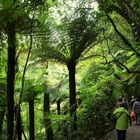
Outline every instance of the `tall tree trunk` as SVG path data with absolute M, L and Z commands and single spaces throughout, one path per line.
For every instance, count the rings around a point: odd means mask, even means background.
M 3 111 L 0 111 L 0 140 L 1 138 L 2 130 L 4 117 L 5 113 L 5 110 L 1 110 Z
M 34 122 L 34 101 L 35 100 L 31 99 L 29 101 L 29 122 L 30 126 L 29 124 L 29 130 L 30 140 L 35 140 L 35 135 Z
M 60 97 L 57 101 L 57 113 L 59 116 L 60 112 L 60 108 L 61 100 Z
M 8 132 L 7 136 L 7 140 L 11 140 L 11 139 L 13 136 L 14 120 L 14 85 L 15 73 L 14 69 L 15 71 L 15 63 L 16 47 L 16 37 L 15 26 L 14 22 L 11 22 L 7 24 L 7 28 L 8 42 L 8 63 L 7 80 L 7 132 Z
M 77 106 L 76 97 L 76 85 L 75 76 L 75 72 L 76 66 L 74 64 L 70 64 L 68 65 L 69 75 L 69 81 L 70 97 L 70 111 L 71 127 L 71 140 L 76 140 L 77 138 L 77 121 L 76 110 Z
M 16 129 L 18 140 L 22 140 L 22 128 L 21 115 L 20 110 L 21 112 L 20 107 L 18 109 L 18 105 L 15 110 L 15 117 L 17 122 L 16 125 Z M 17 113 L 17 111 L 18 111 L 18 112 Z M 17 118 L 16 119 L 16 117 L 17 117 Z
M 53 133 L 51 125 L 51 121 L 48 117 L 48 116 L 50 113 L 50 104 L 49 97 L 49 93 L 44 93 L 44 120 L 45 130 L 46 136 L 46 140 L 54 140 L 53 137 Z

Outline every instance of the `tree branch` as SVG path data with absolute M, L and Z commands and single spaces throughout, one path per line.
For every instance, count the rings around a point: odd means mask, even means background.
M 108 40 L 106 40 L 107 44 L 107 46 L 109 53 L 112 57 L 113 58 L 115 63 L 116 63 L 116 62 L 124 68 L 126 69 L 127 73 L 130 73 L 128 74 L 133 73 L 140 73 L 140 71 L 132 71 L 128 68 L 126 67 L 128 66 L 126 66 L 115 58 L 112 53 L 109 46 Z M 113 62 L 113 61 L 112 60 L 112 62 Z
M 121 33 L 117 28 L 114 22 L 108 14 L 106 14 L 107 17 L 111 23 L 116 33 L 120 36 L 124 43 L 125 44 L 139 57 L 140 59 L 140 53 L 139 53 L 133 48 L 131 44 Z
M 90 55 L 86 57 L 79 59 L 79 61 L 83 61 L 94 57 L 100 57 L 104 58 L 104 56 L 97 54 L 92 54 L 94 55 Z

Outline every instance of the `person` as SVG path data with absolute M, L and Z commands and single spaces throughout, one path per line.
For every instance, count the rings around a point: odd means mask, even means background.
M 130 125 L 132 125 L 131 120 L 129 113 L 127 109 L 125 109 L 125 104 L 124 104 L 121 102 L 120 101 L 119 107 L 117 107 L 113 113 L 113 115 L 115 115 L 117 119 L 116 124 L 117 136 L 117 140 L 125 140 L 126 138 L 126 132 L 128 128 L 128 123 L 130 120 Z
M 122 104 L 123 98 L 118 98 L 117 106 L 118 106 L 119 108 L 120 104 Z
M 132 108 L 135 102 L 136 102 L 136 98 L 133 96 L 132 95 L 130 103 L 130 104 Z
M 136 113 L 133 111 L 131 111 L 130 114 L 131 120 L 132 122 L 136 121 Z
M 134 113 L 135 111 L 136 117 L 136 125 L 140 125 L 140 97 L 138 97 L 137 101 L 134 103 L 133 108 Z
M 125 110 L 126 108 L 128 111 L 128 106 L 129 106 L 126 98 L 123 98 L 122 102 L 125 106 Z

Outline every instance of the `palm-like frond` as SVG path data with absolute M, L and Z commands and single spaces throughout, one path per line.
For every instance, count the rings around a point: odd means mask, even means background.
M 32 32 L 39 32 L 40 30 L 40 24 L 38 20 L 34 18 L 34 19 L 32 18 L 33 16 L 33 6 L 31 2 L 25 1 L 22 2 L 18 0 L 14 1 L 10 0 L 1 0 L 0 3 L 0 31 L 5 31 L 7 30 L 6 26 L 8 22 L 14 21 L 14 23 L 16 27 L 16 31 L 22 33 L 26 34 L 31 32 L 31 28 L 32 30 Z M 32 17 L 31 16 L 32 14 Z
M 67 64 L 71 57 L 71 52 L 72 54 L 71 49 L 72 51 L 71 46 L 72 45 L 68 45 L 72 42 L 70 40 L 65 37 L 67 36 L 63 37 L 60 40 L 56 41 L 57 39 L 54 41 L 51 40 L 51 41 L 48 40 L 42 43 L 42 47 L 38 49 L 37 50 L 38 55 L 41 59 L 42 60 L 53 60 L 61 63 L 67 65 Z
M 43 59 L 52 59 L 58 61 L 67 65 L 68 63 L 72 61 L 73 62 L 76 64 L 78 61 L 80 57 L 86 49 L 88 49 L 96 39 L 97 35 L 97 32 L 95 28 L 96 26 L 96 20 L 91 18 L 92 17 L 88 18 L 88 15 L 83 15 L 74 19 L 70 22 L 68 22 L 63 25 L 61 25 L 61 28 L 54 31 L 54 29 L 52 32 L 46 40 L 42 42 L 42 47 L 40 47 L 42 54 L 39 56 Z

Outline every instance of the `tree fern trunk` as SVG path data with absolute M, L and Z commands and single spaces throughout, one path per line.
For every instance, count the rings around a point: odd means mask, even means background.
M 76 66 L 74 64 L 70 64 L 68 65 L 69 75 L 69 81 L 70 97 L 70 111 L 71 127 L 71 140 L 76 140 L 77 138 L 77 121 L 76 110 L 77 106 L 76 97 L 76 85 L 75 76 L 75 72 Z
M 17 134 L 18 140 L 22 140 L 22 126 L 21 117 L 20 106 L 18 110 L 18 108 L 16 108 L 16 111 L 19 111 L 14 114 L 18 114 L 14 116 L 17 117 L 16 119 L 17 123 L 16 124 L 16 128 L 17 132 L 16 130 Z
M 35 140 L 35 135 L 34 122 L 34 101 L 35 100 L 31 99 L 29 101 L 29 124 L 30 122 L 29 130 L 30 140 Z
M 53 133 L 51 125 L 51 121 L 48 117 L 48 116 L 50 113 L 50 104 L 49 97 L 49 93 L 44 93 L 44 120 L 45 130 L 46 136 L 46 140 L 54 140 L 53 137 Z
M 60 97 L 57 101 L 57 113 L 59 116 L 60 112 L 60 106 L 61 102 Z
M 7 26 L 8 43 L 8 63 L 7 80 L 7 140 L 11 140 L 11 139 L 13 136 L 14 120 L 14 87 L 15 71 L 14 73 L 15 67 L 15 58 L 16 52 L 15 54 L 16 46 L 16 37 L 15 26 L 14 22 L 10 22 L 12 23 L 8 23 Z

